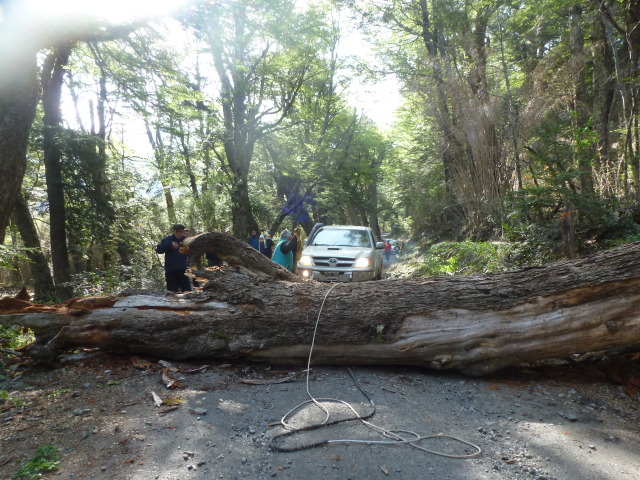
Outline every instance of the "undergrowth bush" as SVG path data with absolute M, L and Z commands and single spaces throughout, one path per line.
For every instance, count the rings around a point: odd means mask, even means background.
M 567 215 L 571 215 L 575 229 L 575 248 L 579 255 L 590 254 L 597 250 L 627 243 L 640 236 L 640 226 L 635 221 L 632 215 L 626 212 L 615 198 L 606 199 L 595 196 L 576 193 L 567 188 L 553 187 L 530 187 L 510 194 L 505 200 L 505 214 L 502 224 L 502 233 L 509 242 L 520 242 L 534 246 L 530 253 L 546 252 L 540 260 L 544 262 L 556 260 L 567 256 L 564 250 L 563 234 L 564 220 Z M 536 264 L 536 258 L 530 259 Z
M 640 232 L 635 234 L 629 234 L 619 238 L 609 239 L 604 241 L 606 248 L 612 248 L 623 245 L 628 243 L 639 242 L 640 240 Z
M 59 449 L 56 447 L 48 444 L 44 444 L 37 449 L 33 457 L 15 474 L 13 478 L 16 479 L 35 480 L 41 478 L 42 474 L 56 470 L 59 466 L 60 461 Z
M 0 326 L 0 347 L 3 348 L 16 349 L 33 342 L 34 338 L 33 334 L 30 330 L 17 327 Z
M 12 393 L 6 390 L 0 390 L 0 412 L 3 412 L 12 408 L 22 408 L 27 407 L 28 403 L 14 392 Z
M 467 275 L 472 274 L 484 274 L 511 270 L 536 264 L 540 264 L 541 259 L 546 257 L 546 253 L 532 252 L 531 246 L 525 243 L 499 242 L 476 242 L 467 240 L 462 242 L 443 242 L 433 245 L 421 255 L 414 272 L 415 276 Z
M 144 262 L 139 262 L 128 266 L 120 265 L 107 270 L 99 270 L 88 272 L 83 272 L 74 276 L 72 283 L 75 296 L 90 296 L 121 292 L 126 288 L 143 289 L 164 288 L 164 270 L 161 265 L 152 264 Z

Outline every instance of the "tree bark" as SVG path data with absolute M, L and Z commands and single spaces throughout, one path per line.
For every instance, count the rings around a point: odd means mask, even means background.
M 56 297 L 56 292 L 49 266 L 41 247 L 36 227 L 34 223 L 26 200 L 23 195 L 19 195 L 12 214 L 12 220 L 19 230 L 22 240 L 27 248 L 26 254 L 31 263 L 31 276 L 34 282 L 34 300 L 38 302 L 43 302 L 50 301 Z
M 572 5 L 569 12 L 570 18 L 570 50 L 575 78 L 574 107 L 576 113 L 576 117 L 575 121 L 576 131 L 584 131 L 587 126 L 589 114 L 587 107 L 587 91 L 585 77 L 585 67 L 586 61 L 584 51 L 583 14 L 583 7 L 579 5 Z M 582 152 L 577 144 L 574 148 L 576 149 L 578 158 L 576 164 L 580 171 L 580 177 L 581 193 L 589 195 L 594 193 L 594 188 L 592 170 L 591 157 L 590 152 Z
M 62 86 L 65 68 L 71 52 L 71 45 L 55 48 L 46 58 L 42 71 L 41 81 L 42 85 L 42 102 L 44 114 L 43 120 L 44 124 L 43 144 L 46 182 L 50 221 L 50 234 L 52 255 L 53 273 L 57 292 L 60 298 L 67 299 L 71 297 L 72 291 L 67 285 L 71 277 L 71 272 L 67 245 L 66 226 L 66 212 L 63 175 L 62 170 L 62 117 L 60 107 Z
M 604 21 L 601 15 L 596 15 L 592 24 L 592 49 L 593 82 L 596 87 L 593 94 L 593 106 L 594 130 L 597 134 L 598 169 L 602 172 L 602 179 L 598 190 L 607 196 L 613 195 L 616 190 L 616 179 L 612 151 L 612 143 L 619 139 L 620 134 L 611 129 L 610 124 L 615 93 L 614 89 L 615 85 L 614 80 L 616 76 L 615 65 L 613 58 L 615 54 L 607 43 Z
M 0 177 L 2 181 L 0 185 L 0 244 L 4 242 L 5 232 L 8 225 L 13 208 L 19 195 L 27 163 L 26 156 L 29 135 L 39 97 L 39 90 L 37 78 L 37 68 L 35 52 L 18 50 L 17 54 L 14 50 L 18 45 L 8 48 L 0 48 Z M 6 45 L 10 44 L 5 35 L 0 35 L 0 42 Z
M 100 245 L 101 259 L 102 268 L 107 268 L 113 264 L 111 243 L 113 238 L 117 237 L 116 213 L 112 200 L 112 185 L 108 174 L 107 135 L 107 128 L 106 107 L 108 103 L 107 78 L 103 60 L 92 46 L 96 63 L 100 71 L 98 100 L 96 112 L 98 121 L 98 132 L 90 132 L 97 140 L 97 148 L 96 169 L 92 172 L 93 190 L 96 207 L 106 221 L 106 225 L 92 226 L 92 241 Z M 129 264 L 128 255 L 119 248 L 117 248 L 121 263 L 125 265 Z
M 510 366 L 576 354 L 640 346 L 640 242 L 582 259 L 498 274 L 461 277 L 453 276 L 345 284 L 327 284 L 301 280 L 232 236 L 213 231 L 187 240 L 192 259 L 212 250 L 230 264 L 222 269 L 199 270 L 198 275 L 209 280 L 202 291 L 179 295 L 156 292 L 124 292 L 118 295 L 75 300 L 56 306 L 36 306 L 13 299 L 5 299 L 0 306 L 1 325 L 21 324 L 34 330 L 38 343 L 31 350 L 43 358 L 53 358 L 61 348 L 96 347 L 181 360 L 211 358 L 252 360 L 302 366 L 306 361 L 319 317 L 312 362 L 316 364 L 366 364 L 411 365 L 441 370 L 455 370 L 474 375 L 486 374 Z

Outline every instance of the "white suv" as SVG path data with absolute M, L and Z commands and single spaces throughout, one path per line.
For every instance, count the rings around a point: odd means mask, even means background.
M 317 223 L 307 240 L 297 267 L 298 274 L 305 278 L 310 278 L 320 281 L 353 282 L 380 279 L 382 274 L 382 257 L 381 252 L 384 248 L 384 242 L 376 242 L 375 236 L 371 228 L 360 226 L 320 226 Z

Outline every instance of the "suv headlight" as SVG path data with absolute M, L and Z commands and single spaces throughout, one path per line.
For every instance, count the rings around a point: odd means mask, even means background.
M 308 266 L 312 266 L 313 264 L 312 257 L 307 255 L 302 255 L 299 261 L 300 266 L 301 265 Z
M 362 257 L 357 259 L 354 265 L 354 268 L 364 268 L 369 267 L 372 263 L 372 258 Z

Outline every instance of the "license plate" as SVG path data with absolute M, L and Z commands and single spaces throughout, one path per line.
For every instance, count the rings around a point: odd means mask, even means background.
M 338 278 L 338 273 L 336 272 L 325 272 L 324 275 L 327 278 Z

